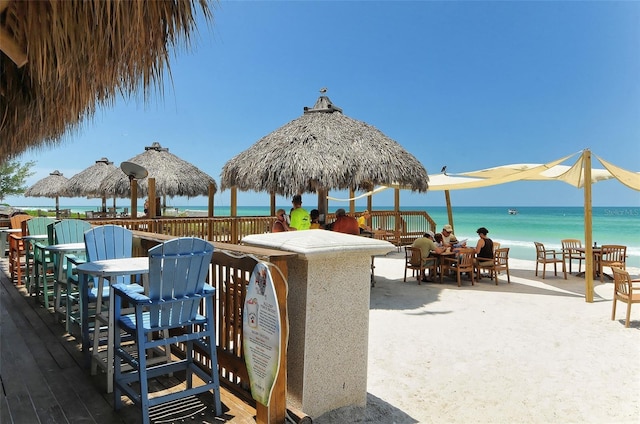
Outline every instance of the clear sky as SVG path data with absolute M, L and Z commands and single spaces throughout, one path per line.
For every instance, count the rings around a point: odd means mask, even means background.
M 222 2 L 214 4 L 214 23 L 208 26 L 201 18 L 191 51 L 176 50 L 162 96 L 156 91 L 145 105 L 140 94 L 116 101 L 115 107 L 103 108 L 58 147 L 26 152 L 19 161 L 36 160 L 35 175 L 27 181 L 28 186 L 57 169 L 69 178 L 105 155 L 117 165 L 140 153 L 155 141 L 220 181 L 222 165 L 262 137 L 303 114 L 303 106 L 313 106 L 322 87 L 328 87 L 327 95 L 347 116 L 373 125 L 413 154 L 434 175 L 446 164 L 450 174 L 512 163 L 543 163 L 589 148 L 596 155 L 626 169 L 640 172 L 640 2 L 578 1 L 491 2 L 309 1 Z M 521 182 L 486 188 L 450 192 L 454 206 L 520 206 L 537 205 L 582 206 L 583 192 L 562 182 Z M 640 206 L 640 194 L 613 180 L 593 185 L 594 206 Z M 419 194 L 402 191 L 401 204 L 413 206 L 444 206 L 443 192 Z M 238 205 L 268 205 L 267 193 L 240 192 Z M 13 205 L 54 205 L 53 199 L 8 197 L 5 201 Z M 206 205 L 206 197 L 168 199 L 172 206 Z M 374 196 L 374 207 L 394 204 L 392 191 Z M 99 199 L 60 199 L 62 205 L 99 205 Z M 216 194 L 215 205 L 229 206 L 229 190 Z M 279 198 L 277 204 L 288 205 L 290 200 Z M 332 192 L 333 197 L 346 197 L 346 193 Z

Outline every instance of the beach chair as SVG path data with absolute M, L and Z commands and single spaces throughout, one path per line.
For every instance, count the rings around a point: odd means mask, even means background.
M 625 327 L 628 328 L 630 323 L 630 319 L 631 305 L 634 303 L 640 303 L 640 285 L 638 284 L 634 287 L 633 283 L 640 283 L 640 279 L 636 279 L 632 280 L 628 272 L 618 267 L 612 267 L 614 279 L 614 291 L 611 320 L 615 320 L 616 306 L 617 300 L 627 303 L 627 307 L 625 323 Z
M 601 245 L 600 270 L 600 279 L 602 283 L 604 280 L 604 267 L 619 268 L 626 271 L 626 251 L 627 247 L 622 245 Z
M 444 273 L 448 274 L 452 271 L 456 272 L 458 288 L 461 286 L 461 273 L 468 273 L 471 279 L 472 285 L 475 285 L 475 279 L 474 275 L 475 269 L 475 249 L 471 248 L 463 248 L 459 250 L 458 258 L 444 258 L 441 265 L 440 276 L 440 281 L 442 284 Z
M 568 262 L 570 275 L 572 271 L 572 260 L 579 260 L 579 267 L 578 274 L 581 270 L 582 261 L 586 259 L 584 252 L 579 251 L 578 249 L 582 249 L 582 244 L 581 240 L 577 239 L 563 239 L 561 241 L 563 257 L 563 261 Z
M 495 279 L 495 284 L 498 285 L 498 274 L 502 271 L 506 271 L 508 283 L 510 284 L 510 278 L 508 260 L 509 248 L 499 248 L 494 251 L 494 259 L 489 261 L 478 258 L 477 262 L 478 274 L 478 281 L 482 278 L 481 270 L 485 270 L 489 272 L 491 278 Z
M 150 423 L 150 408 L 202 393 L 213 391 L 216 416 L 221 414 L 220 391 L 214 321 L 215 314 L 214 303 L 215 289 L 206 283 L 213 252 L 213 245 L 202 239 L 187 237 L 170 240 L 149 250 L 149 295 L 131 293 L 124 284 L 114 284 L 115 331 L 114 352 L 114 383 L 115 409 L 120 410 L 123 404 L 122 395 L 126 396 L 141 408 L 143 424 Z M 184 344 L 185 359 L 148 367 L 146 350 L 171 344 Z M 179 372 L 185 372 L 186 388 L 166 394 L 150 392 L 149 379 Z M 136 353 L 132 354 L 122 346 L 122 333 L 134 336 Z M 199 367 L 194 357 L 205 354 L 210 360 L 210 366 L 206 371 Z M 153 338 L 153 334 L 162 330 L 171 330 L 172 337 L 168 339 Z M 134 304 L 135 314 L 122 314 L 122 303 Z M 202 380 L 203 384 L 195 385 L 194 374 Z M 133 370 L 123 372 L 123 363 L 130 366 Z M 204 316 L 198 312 L 204 303 Z
M 546 249 L 542 243 L 538 242 L 534 242 L 536 249 L 536 264 L 535 275 L 538 276 L 538 267 L 541 263 L 543 270 L 542 275 L 542 279 L 545 279 L 546 267 L 547 264 L 553 264 L 554 268 L 554 275 L 557 276 L 557 265 L 562 263 L 562 270 L 564 275 L 564 279 L 567 279 L 565 262 L 560 253 L 552 249 Z
M 421 284 L 422 276 L 425 275 L 425 270 L 429 269 L 431 278 L 432 278 L 436 275 L 437 259 L 435 258 L 428 258 L 423 260 L 420 249 L 416 247 L 405 246 L 405 261 L 406 259 L 404 274 L 404 282 L 406 282 L 407 270 L 412 270 L 413 275 L 416 276 L 416 270 L 417 272 L 417 278 L 418 284 Z

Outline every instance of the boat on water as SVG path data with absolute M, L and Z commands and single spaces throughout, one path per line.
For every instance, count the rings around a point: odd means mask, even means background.
M 518 214 L 518 210 L 516 209 L 508 209 L 508 214 L 513 215 L 514 215 Z

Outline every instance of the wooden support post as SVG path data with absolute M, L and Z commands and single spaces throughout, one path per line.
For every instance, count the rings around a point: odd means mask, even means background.
M 210 183 L 208 187 L 208 217 L 213 217 L 214 215 L 214 201 L 215 187 L 213 183 Z

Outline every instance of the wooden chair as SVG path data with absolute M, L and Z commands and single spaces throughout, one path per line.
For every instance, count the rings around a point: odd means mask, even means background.
M 542 278 L 545 279 L 546 265 L 549 264 L 553 264 L 554 268 L 554 275 L 557 276 L 557 265 L 562 263 L 562 270 L 564 275 L 564 279 L 567 279 L 565 263 L 559 252 L 552 249 L 545 249 L 544 245 L 538 242 L 534 242 L 536 249 L 536 266 L 535 275 L 538 276 L 538 265 L 542 264 L 543 269 Z
M 29 240 L 25 247 L 26 288 L 29 293 L 34 291 L 38 277 L 38 272 L 39 270 L 35 262 L 35 247 L 38 242 L 46 240 L 48 238 L 44 238 L 41 240 Z M 55 221 L 46 217 L 35 217 L 26 221 L 27 232 L 29 236 L 47 235 L 47 226 Z M 45 256 L 50 256 L 45 252 L 44 252 Z
M 417 278 L 418 284 L 421 284 L 422 276 L 426 275 L 425 270 L 429 269 L 431 278 L 436 275 L 437 265 L 437 258 L 428 258 L 423 260 L 421 251 L 418 247 L 405 246 L 405 261 L 404 282 L 406 282 L 407 270 L 411 269 L 414 276 L 416 276 L 416 270 L 417 272 Z
M 23 264 L 22 259 L 26 252 L 24 242 L 21 237 L 26 234 L 26 226 L 25 222 L 33 218 L 30 215 L 22 214 L 10 217 L 10 228 L 22 231 L 9 234 L 9 268 L 12 280 L 17 284 L 22 284 L 22 276 Z
M 472 285 L 475 285 L 475 279 L 474 275 L 475 269 L 475 249 L 471 248 L 463 248 L 459 250 L 459 254 L 457 258 L 444 258 L 441 265 L 440 276 L 440 282 L 442 282 L 444 274 L 455 270 L 457 277 L 457 282 L 459 288 L 461 285 L 461 273 L 469 273 Z
M 493 260 L 489 261 L 478 258 L 477 262 L 478 272 L 478 281 L 482 278 L 481 270 L 485 270 L 489 271 L 490 277 L 495 279 L 495 284 L 498 285 L 498 273 L 501 271 L 506 271 L 508 283 L 510 284 L 510 278 L 508 260 L 509 248 L 499 248 L 494 251 Z
M 605 266 L 613 268 L 615 267 L 626 271 L 626 251 L 627 247 L 622 245 L 601 245 L 600 270 L 600 279 L 602 283 L 604 280 L 604 268 Z
M 206 283 L 214 247 L 210 242 L 196 238 L 178 238 L 166 242 L 149 250 L 149 292 L 147 296 L 128 292 L 126 285 L 118 284 L 113 285 L 115 302 L 114 381 L 115 409 L 119 410 L 123 406 L 122 395 L 126 396 L 141 408 L 142 424 L 150 423 L 150 408 L 198 394 L 213 391 L 216 416 L 221 414 L 220 389 L 216 348 L 214 296 L 216 290 Z M 186 359 L 153 366 L 148 369 L 146 350 L 170 344 L 184 344 Z M 186 372 L 186 389 L 168 394 L 150 393 L 148 379 L 182 371 Z M 134 336 L 136 352 L 132 355 L 122 347 L 122 332 Z M 207 355 L 210 360 L 210 370 L 202 370 L 194 359 L 198 355 Z M 153 339 L 152 334 L 161 330 L 173 330 L 171 339 Z M 121 314 L 123 301 L 135 306 L 135 314 Z M 195 386 L 193 377 L 194 373 L 205 383 Z M 133 370 L 123 372 L 123 363 L 130 366 Z M 203 302 L 206 316 L 198 314 Z
M 44 306 L 49 309 L 49 300 L 54 296 L 55 270 L 53 257 L 49 252 L 45 250 L 47 246 L 54 244 L 54 229 L 55 222 L 49 221 L 45 234 L 47 234 L 47 241 L 39 241 L 34 244 L 34 255 L 35 283 L 33 289 L 36 298 L 40 298 Z
M 611 320 L 615 320 L 616 304 L 617 300 L 627 303 L 627 309 L 625 323 L 625 327 L 628 329 L 630 322 L 631 303 L 640 303 L 640 286 L 633 287 L 633 283 L 639 283 L 640 279 L 636 279 L 632 280 L 628 272 L 618 267 L 612 267 L 614 279 L 614 291 Z
M 584 252 L 576 250 L 582 248 L 582 242 L 578 239 L 563 239 L 561 241 L 563 257 L 563 260 L 569 264 L 569 273 L 573 272 L 572 271 L 572 260 L 579 260 L 579 267 L 578 274 L 581 270 L 582 261 L 586 259 Z

